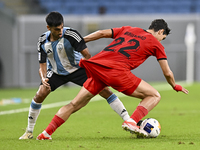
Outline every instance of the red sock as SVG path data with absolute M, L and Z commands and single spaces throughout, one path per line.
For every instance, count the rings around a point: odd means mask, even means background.
M 137 106 L 136 110 L 134 111 L 130 118 L 131 118 L 137 123 L 145 116 L 148 114 L 148 110 L 142 106 Z
M 65 122 L 64 120 L 56 115 L 54 117 L 45 130 L 49 135 L 52 135 L 55 130 Z

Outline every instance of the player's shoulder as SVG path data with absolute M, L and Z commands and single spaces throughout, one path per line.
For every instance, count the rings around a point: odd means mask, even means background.
M 46 40 L 50 33 L 50 31 L 48 31 L 44 33 L 38 38 L 38 42 L 42 42 L 46 41 Z
M 123 28 L 128 29 L 141 29 L 143 28 L 132 26 L 122 26 Z
M 63 31 L 64 33 L 64 37 L 67 38 L 72 38 L 78 41 L 79 43 L 82 39 L 82 37 L 79 32 L 75 29 L 68 27 L 64 27 Z
M 123 30 L 132 28 L 132 26 L 122 26 L 121 29 Z
M 68 35 L 70 33 L 77 33 L 79 32 L 75 29 L 70 27 L 64 27 L 63 30 L 65 35 Z
M 127 26 L 122 26 L 122 30 L 135 31 L 133 32 L 137 31 L 142 32 L 143 30 L 143 29 L 139 27 Z

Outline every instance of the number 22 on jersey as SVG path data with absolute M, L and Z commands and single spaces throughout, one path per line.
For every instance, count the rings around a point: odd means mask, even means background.
M 130 57 L 130 53 L 129 55 L 128 51 L 134 52 L 137 52 L 140 48 L 140 44 L 138 40 L 134 39 L 130 39 L 127 43 L 123 43 L 126 42 L 124 38 L 122 37 L 118 37 L 120 38 L 115 39 L 115 44 L 110 45 L 103 50 L 106 51 L 111 51 L 115 52 L 117 51 L 121 54 L 128 58 L 129 59 Z

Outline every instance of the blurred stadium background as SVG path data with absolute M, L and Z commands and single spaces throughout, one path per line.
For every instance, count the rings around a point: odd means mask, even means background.
M 176 80 L 181 81 L 187 81 L 187 73 L 189 73 L 191 78 L 191 82 L 195 81 L 200 82 L 200 41 L 199 37 L 200 29 L 200 0 L 118 0 L 0 0 L 0 27 L 1 31 L 0 50 L 0 87 L 31 87 L 38 86 L 40 79 L 38 73 L 39 66 L 37 56 L 37 40 L 40 35 L 47 30 L 45 20 L 46 15 L 51 11 L 58 11 L 63 14 L 65 22 L 65 26 L 69 26 L 79 31 L 84 36 L 96 30 L 101 29 L 124 26 L 127 25 L 140 27 L 146 29 L 148 28 L 152 20 L 159 18 L 165 19 L 168 23 L 172 31 L 168 38 L 162 42 L 166 49 L 170 66 L 175 76 Z M 153 57 L 149 59 L 140 67 L 134 71 L 136 75 L 149 82 L 161 81 L 165 81 L 160 68 L 155 58 Z M 194 41 L 194 55 L 192 54 L 188 63 L 188 59 L 187 46 L 185 42 L 186 29 L 189 24 L 194 26 L 196 41 Z M 101 40 L 93 42 L 87 44 L 92 55 L 94 55 L 104 48 L 107 44 L 111 43 L 111 39 L 101 39 Z

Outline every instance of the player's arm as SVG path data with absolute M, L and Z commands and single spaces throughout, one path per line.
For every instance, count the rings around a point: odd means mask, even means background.
M 112 34 L 112 29 L 106 29 L 104 30 L 99 30 L 88 35 L 84 37 L 84 39 L 86 43 L 92 41 L 97 40 L 101 38 L 111 38 L 113 33 Z
M 91 58 L 91 55 L 88 49 L 89 48 L 85 48 L 85 49 L 81 51 L 81 53 L 85 59 L 87 59 Z
M 39 73 L 41 80 L 41 81 L 45 87 L 50 88 L 50 87 L 49 83 L 46 83 L 50 80 L 47 78 L 47 71 L 46 67 L 47 69 L 47 64 L 45 63 L 40 63 Z
M 160 60 L 158 61 L 165 77 L 167 81 L 172 87 L 172 88 L 178 92 L 178 91 L 182 91 L 183 93 L 188 94 L 188 90 L 184 88 L 180 85 L 177 85 L 175 82 L 174 76 L 173 73 L 170 68 L 168 64 L 168 61 L 166 60 Z
M 160 60 L 158 61 L 160 65 L 163 72 L 163 74 L 165 77 L 168 83 L 174 88 L 176 84 L 175 81 L 173 73 L 169 67 L 167 60 Z
M 87 59 L 91 58 L 91 55 L 87 47 L 83 38 L 78 31 L 77 31 L 73 29 L 70 29 L 66 30 L 64 37 L 70 42 L 75 51 L 77 51 L 81 53 L 85 59 Z
M 46 39 L 46 35 L 44 34 L 39 38 L 38 43 L 38 59 L 40 66 L 39 65 L 40 69 L 39 67 L 39 73 L 41 80 L 41 81 L 45 87 L 50 88 L 50 87 L 49 83 L 46 83 L 50 80 L 47 78 L 47 62 L 46 64 L 47 55 L 44 50 L 43 51 L 42 45 L 45 41 Z

